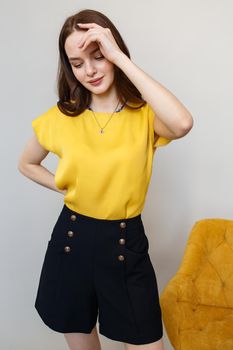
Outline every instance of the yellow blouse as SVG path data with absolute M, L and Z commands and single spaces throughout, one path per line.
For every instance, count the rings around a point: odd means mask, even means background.
M 56 105 L 32 121 L 32 126 L 38 140 L 42 147 L 58 156 L 59 160 L 55 175 L 55 183 L 58 189 L 67 190 L 64 196 L 64 203 L 72 210 L 84 215 L 96 218 L 113 220 L 134 217 L 142 212 L 152 171 L 153 158 L 156 148 L 168 144 L 171 140 L 161 137 L 154 141 L 154 112 L 147 102 L 142 108 L 131 111 L 127 106 L 114 114 L 102 133 L 100 133 L 100 128 L 95 119 L 91 110 L 87 109 L 77 117 L 70 117 L 61 112 Z M 95 116 L 102 127 L 106 124 L 111 114 L 106 112 L 95 112 Z

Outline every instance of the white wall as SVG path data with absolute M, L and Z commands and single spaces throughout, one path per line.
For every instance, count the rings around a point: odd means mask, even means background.
M 55 81 L 58 55 L 57 42 L 60 29 L 66 17 L 85 8 L 92 8 L 101 11 L 110 17 L 118 28 L 130 50 L 133 61 L 174 93 L 192 113 L 195 127 L 184 138 L 174 141 L 165 147 L 158 149 L 155 155 L 153 173 L 144 210 L 142 215 L 150 243 L 150 254 L 157 276 L 160 292 L 178 269 L 190 231 L 195 221 L 205 217 L 233 219 L 233 191 L 232 187 L 233 169 L 232 157 L 233 143 L 232 95 L 233 61 L 232 39 L 233 27 L 232 17 L 233 3 L 229 0 L 201 0 L 189 1 L 181 0 L 145 1 L 136 3 L 132 0 L 124 1 L 121 7 L 119 1 L 67 1 L 44 0 L 36 1 L 22 0 L 18 2 L 0 0 L 1 30 L 1 119 L 1 191 L 2 195 L 1 210 L 1 280 L 0 347 L 7 350 L 31 350 L 54 349 L 61 350 L 67 348 L 63 335 L 50 330 L 42 323 L 33 306 L 40 271 L 48 237 L 62 205 L 63 196 L 36 184 L 20 174 L 17 169 L 17 162 L 28 138 L 32 135 L 31 120 L 57 102 Z M 122 344 L 100 336 L 103 350 L 122 349 Z M 55 172 L 57 158 L 50 153 L 43 164 Z M 165 335 L 167 350 L 171 349 Z

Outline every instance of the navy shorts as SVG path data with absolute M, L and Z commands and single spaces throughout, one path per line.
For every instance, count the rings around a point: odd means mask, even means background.
M 148 253 L 149 244 L 141 217 L 141 214 L 132 218 L 116 220 L 97 219 L 80 214 L 70 209 L 64 204 L 49 239 L 41 271 L 35 303 L 35 307 L 44 323 L 52 330 L 63 333 L 79 332 L 90 333 L 98 320 L 99 326 L 99 333 L 113 340 L 139 345 L 154 342 L 162 338 L 163 334 L 162 316 L 160 307 L 156 276 Z

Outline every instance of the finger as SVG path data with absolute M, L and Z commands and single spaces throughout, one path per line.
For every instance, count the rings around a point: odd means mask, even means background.
M 78 23 L 78 26 L 83 27 L 93 27 L 100 26 L 98 24 L 94 23 Z
M 92 42 L 96 42 L 98 46 L 99 45 L 101 41 L 100 42 L 99 34 L 94 32 L 95 33 L 90 33 L 88 34 L 87 32 L 86 36 L 81 39 L 80 43 L 78 43 L 78 47 L 82 48 L 81 49 L 81 50 L 85 50 L 85 48 Z
M 88 37 L 86 34 L 80 41 L 79 43 L 78 41 L 78 47 L 80 47 L 81 48 L 84 44 L 86 41 Z
M 77 46 L 79 47 L 83 46 L 83 45 L 87 38 L 88 32 L 87 32 L 83 35 L 82 39 L 81 39 L 77 42 Z
M 84 44 L 81 48 L 81 50 L 85 50 L 91 42 L 96 42 L 98 45 L 97 37 L 96 36 L 92 36 L 92 37 L 87 38 Z
M 90 36 L 92 29 L 90 28 L 83 36 L 81 40 L 77 42 L 78 47 L 81 47 L 84 43 L 88 37 L 89 34 Z

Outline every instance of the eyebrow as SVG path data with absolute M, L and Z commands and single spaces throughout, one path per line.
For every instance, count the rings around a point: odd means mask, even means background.
M 69 61 L 75 61 L 81 59 L 80 57 L 71 57 L 70 56 Z M 95 52 L 101 49 L 98 47 L 96 48 L 92 51 L 91 50 L 90 54 L 96 53 Z

